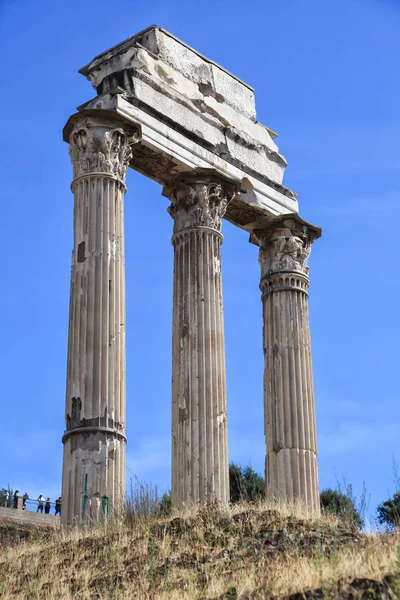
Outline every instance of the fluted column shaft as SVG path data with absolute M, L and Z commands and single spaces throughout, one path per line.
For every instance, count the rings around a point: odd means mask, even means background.
M 118 127 L 95 122 L 86 118 L 76 124 L 70 136 L 70 154 L 74 169 L 74 180 L 71 187 L 74 194 L 74 246 L 72 263 L 68 346 L 66 409 L 66 428 L 63 438 L 64 445 L 62 495 L 62 523 L 67 524 L 92 523 L 102 515 L 106 516 L 123 498 L 125 487 L 125 404 L 125 278 L 124 255 L 124 215 L 125 173 L 131 154 L 125 133 Z
M 176 179 L 164 192 L 172 201 L 169 211 L 174 220 L 174 232 L 172 240 L 174 248 L 172 406 L 172 501 L 174 505 L 203 504 L 215 500 L 227 504 L 229 496 L 225 354 L 220 247 L 223 239 L 221 233 L 221 218 L 234 191 L 233 184 L 221 184 L 218 179 L 194 174 Z
M 292 501 L 297 500 L 303 501 L 309 512 L 315 514 L 319 512 L 319 500 L 316 425 L 308 308 L 308 289 L 309 285 L 307 261 L 312 243 L 320 233 L 318 229 L 305 224 L 299 217 L 282 217 L 277 219 L 263 232 L 258 232 L 260 246 L 261 284 L 264 323 L 263 332 L 265 366 L 264 379 L 265 434 L 267 450 L 265 472 L 268 498 L 272 500 Z

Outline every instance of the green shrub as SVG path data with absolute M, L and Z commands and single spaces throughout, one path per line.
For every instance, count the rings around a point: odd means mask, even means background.
M 400 528 L 400 491 L 396 491 L 389 499 L 378 505 L 377 510 L 377 519 L 378 523 L 382 525 L 386 525 L 388 529 L 393 530 Z
M 233 504 L 240 501 L 253 501 L 260 500 L 265 498 L 265 482 L 264 478 L 253 470 L 250 466 L 242 467 L 232 462 L 229 466 L 230 499 Z
M 320 503 L 322 512 L 333 514 L 346 523 L 354 525 L 360 530 L 364 525 L 364 522 L 360 511 L 356 506 L 355 501 L 351 493 L 351 487 L 350 485 L 347 494 L 340 490 L 327 489 L 322 491 L 320 495 Z

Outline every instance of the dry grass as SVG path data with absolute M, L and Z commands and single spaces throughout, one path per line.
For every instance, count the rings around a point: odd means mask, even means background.
M 313 590 L 307 598 L 400 598 L 400 589 L 397 578 L 400 573 L 400 534 L 384 535 L 363 535 L 331 518 L 312 520 L 303 515 L 299 507 L 272 507 L 262 503 L 256 506 L 243 504 L 221 511 L 214 507 L 187 511 L 167 518 L 145 518 L 117 519 L 106 527 L 101 525 L 87 532 L 47 532 L 15 545 L 2 547 L 0 551 L 0 599 L 83 599 L 198 600 L 258 600 L 270 598 L 286 598 L 293 594 Z M 367 595 L 344 596 L 339 590 L 357 578 L 384 582 L 383 588 L 388 595 L 373 590 L 374 582 L 367 582 Z M 352 586 L 357 591 L 358 582 Z

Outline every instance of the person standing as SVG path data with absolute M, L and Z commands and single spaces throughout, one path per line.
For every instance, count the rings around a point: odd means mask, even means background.
M 57 515 L 61 516 L 61 507 L 62 501 L 61 496 L 56 500 L 55 505 L 55 513 L 56 517 Z
M 20 491 L 16 490 L 13 497 L 13 508 L 16 509 L 18 508 L 18 496 L 19 492 Z
M 38 498 L 38 505 L 37 512 L 39 512 L 43 513 L 44 503 L 45 500 L 41 493 Z
M 45 508 L 45 514 L 49 514 L 50 513 L 51 501 L 49 497 L 46 499 Z
M 7 488 L 4 492 L 3 499 L 3 503 L 4 507 L 8 507 L 9 495 L 9 491 Z
M 26 510 L 26 503 L 27 499 L 30 499 L 29 495 L 26 491 L 25 494 L 23 496 L 23 510 Z

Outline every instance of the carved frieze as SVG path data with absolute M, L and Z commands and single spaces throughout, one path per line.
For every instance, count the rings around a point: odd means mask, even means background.
M 79 125 L 71 132 L 69 152 L 73 166 L 74 178 L 80 177 L 89 173 L 106 173 L 111 175 L 124 182 L 128 165 L 132 156 L 132 152 L 128 142 L 128 137 L 122 129 L 117 128 L 108 130 L 99 134 L 86 126 Z
M 176 182 L 164 189 L 164 193 L 170 198 L 171 204 L 167 210 L 175 222 L 174 229 L 174 233 L 184 229 L 200 227 L 206 227 L 214 229 L 219 232 L 221 229 L 221 220 L 225 213 L 228 204 L 233 197 L 235 192 L 235 184 L 223 184 L 211 181 L 210 182 L 200 181 L 198 182 L 177 180 Z

